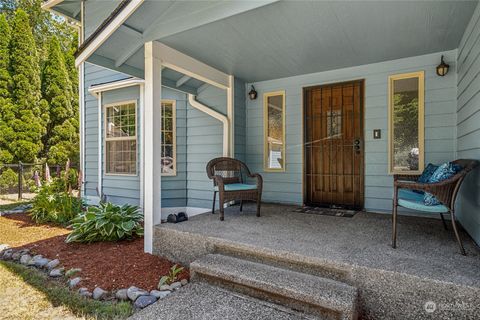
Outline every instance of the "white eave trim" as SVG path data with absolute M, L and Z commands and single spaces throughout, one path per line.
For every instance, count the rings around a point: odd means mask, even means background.
M 138 8 L 145 0 L 133 0 L 129 3 L 128 3 L 124 9 L 116 15 L 114 19 L 98 34 L 88 46 L 83 49 L 76 59 L 75 63 L 77 67 L 89 57 L 110 37 Z
M 98 97 L 99 93 L 123 88 L 133 86 L 139 85 L 143 85 L 145 81 L 142 79 L 134 78 L 130 78 L 128 79 L 122 80 L 92 86 L 88 89 L 89 93 L 97 97 Z
M 41 5 L 41 9 L 47 10 L 50 9 L 55 6 L 63 2 L 65 0 L 48 0 Z
M 71 22 L 71 26 L 78 29 L 81 27 L 81 21 L 78 20 L 63 13 L 53 9 L 55 6 L 63 2 L 65 0 L 50 0 L 46 2 L 45 2 L 41 5 L 41 9 L 44 10 L 53 12 L 57 15 L 61 16 L 67 20 Z M 81 2 L 80 5 L 81 7 Z

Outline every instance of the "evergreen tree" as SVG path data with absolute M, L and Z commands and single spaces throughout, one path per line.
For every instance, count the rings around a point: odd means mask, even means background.
M 76 113 L 72 105 L 73 95 L 72 90 L 72 86 L 65 63 L 59 40 L 55 36 L 51 38 L 49 45 L 48 56 L 43 69 L 42 80 L 42 93 L 49 106 L 50 121 L 47 127 L 47 133 L 44 140 L 46 152 L 49 162 L 54 163 L 63 163 L 70 159 L 75 160 L 78 153 L 78 121 L 76 118 Z
M 47 105 L 45 101 L 41 99 L 41 89 L 39 60 L 37 54 L 35 42 L 27 13 L 21 9 L 17 9 L 12 22 L 12 28 L 10 48 L 10 57 L 12 80 L 12 101 L 14 105 L 14 119 L 8 121 L 8 125 L 16 132 L 10 143 L 10 149 L 15 161 L 31 162 L 36 160 L 43 147 L 42 138 L 46 131 L 45 125 L 48 121 Z
M 7 121 L 12 120 L 13 112 L 13 106 L 11 102 L 11 89 L 10 62 L 9 50 L 10 40 L 10 28 L 5 15 L 1 13 L 0 18 L 0 163 L 9 163 L 13 160 L 13 156 L 10 152 L 9 147 L 9 140 L 14 136 L 14 130 L 7 125 Z

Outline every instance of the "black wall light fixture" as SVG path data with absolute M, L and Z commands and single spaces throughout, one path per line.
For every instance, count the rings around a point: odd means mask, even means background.
M 445 64 L 443 57 L 444 57 L 442 54 L 441 58 L 441 62 L 436 68 L 436 72 L 438 76 L 444 76 L 448 73 L 449 69 L 449 66 L 446 62 Z
M 250 92 L 248 93 L 250 100 L 254 100 L 256 99 L 258 94 L 253 85 L 252 84 Z

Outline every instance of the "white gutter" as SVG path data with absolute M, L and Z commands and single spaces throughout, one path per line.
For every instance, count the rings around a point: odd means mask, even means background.
M 209 115 L 222 122 L 223 124 L 223 156 L 228 157 L 229 155 L 229 122 L 228 117 L 224 115 L 197 101 L 195 96 L 191 94 L 188 94 L 188 101 L 190 105 L 196 109 Z

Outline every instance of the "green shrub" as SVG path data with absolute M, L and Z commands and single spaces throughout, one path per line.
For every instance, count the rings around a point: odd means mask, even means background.
M 52 183 L 46 184 L 40 188 L 38 193 L 33 200 L 32 205 L 32 210 L 30 215 L 34 221 L 38 223 L 51 222 L 65 224 L 69 222 L 81 212 L 83 208 L 83 200 L 61 189 L 62 181 L 59 179 L 55 179 Z
M 72 233 L 68 235 L 66 242 L 82 242 L 111 241 L 115 241 L 132 238 L 135 236 L 143 236 L 143 216 L 138 207 L 129 205 L 118 206 L 108 202 L 106 203 L 100 203 L 100 207 L 89 207 L 87 211 L 74 219 L 71 226 L 73 229 Z
M 9 192 L 13 189 L 17 187 L 18 183 L 18 175 L 10 168 L 9 168 L 5 170 L 0 174 L 0 192 Z
M 172 283 L 177 281 L 177 275 L 185 269 L 175 264 L 170 269 L 168 274 L 161 277 L 158 284 L 158 286 L 159 290 L 161 286 L 166 285 L 172 284 Z

